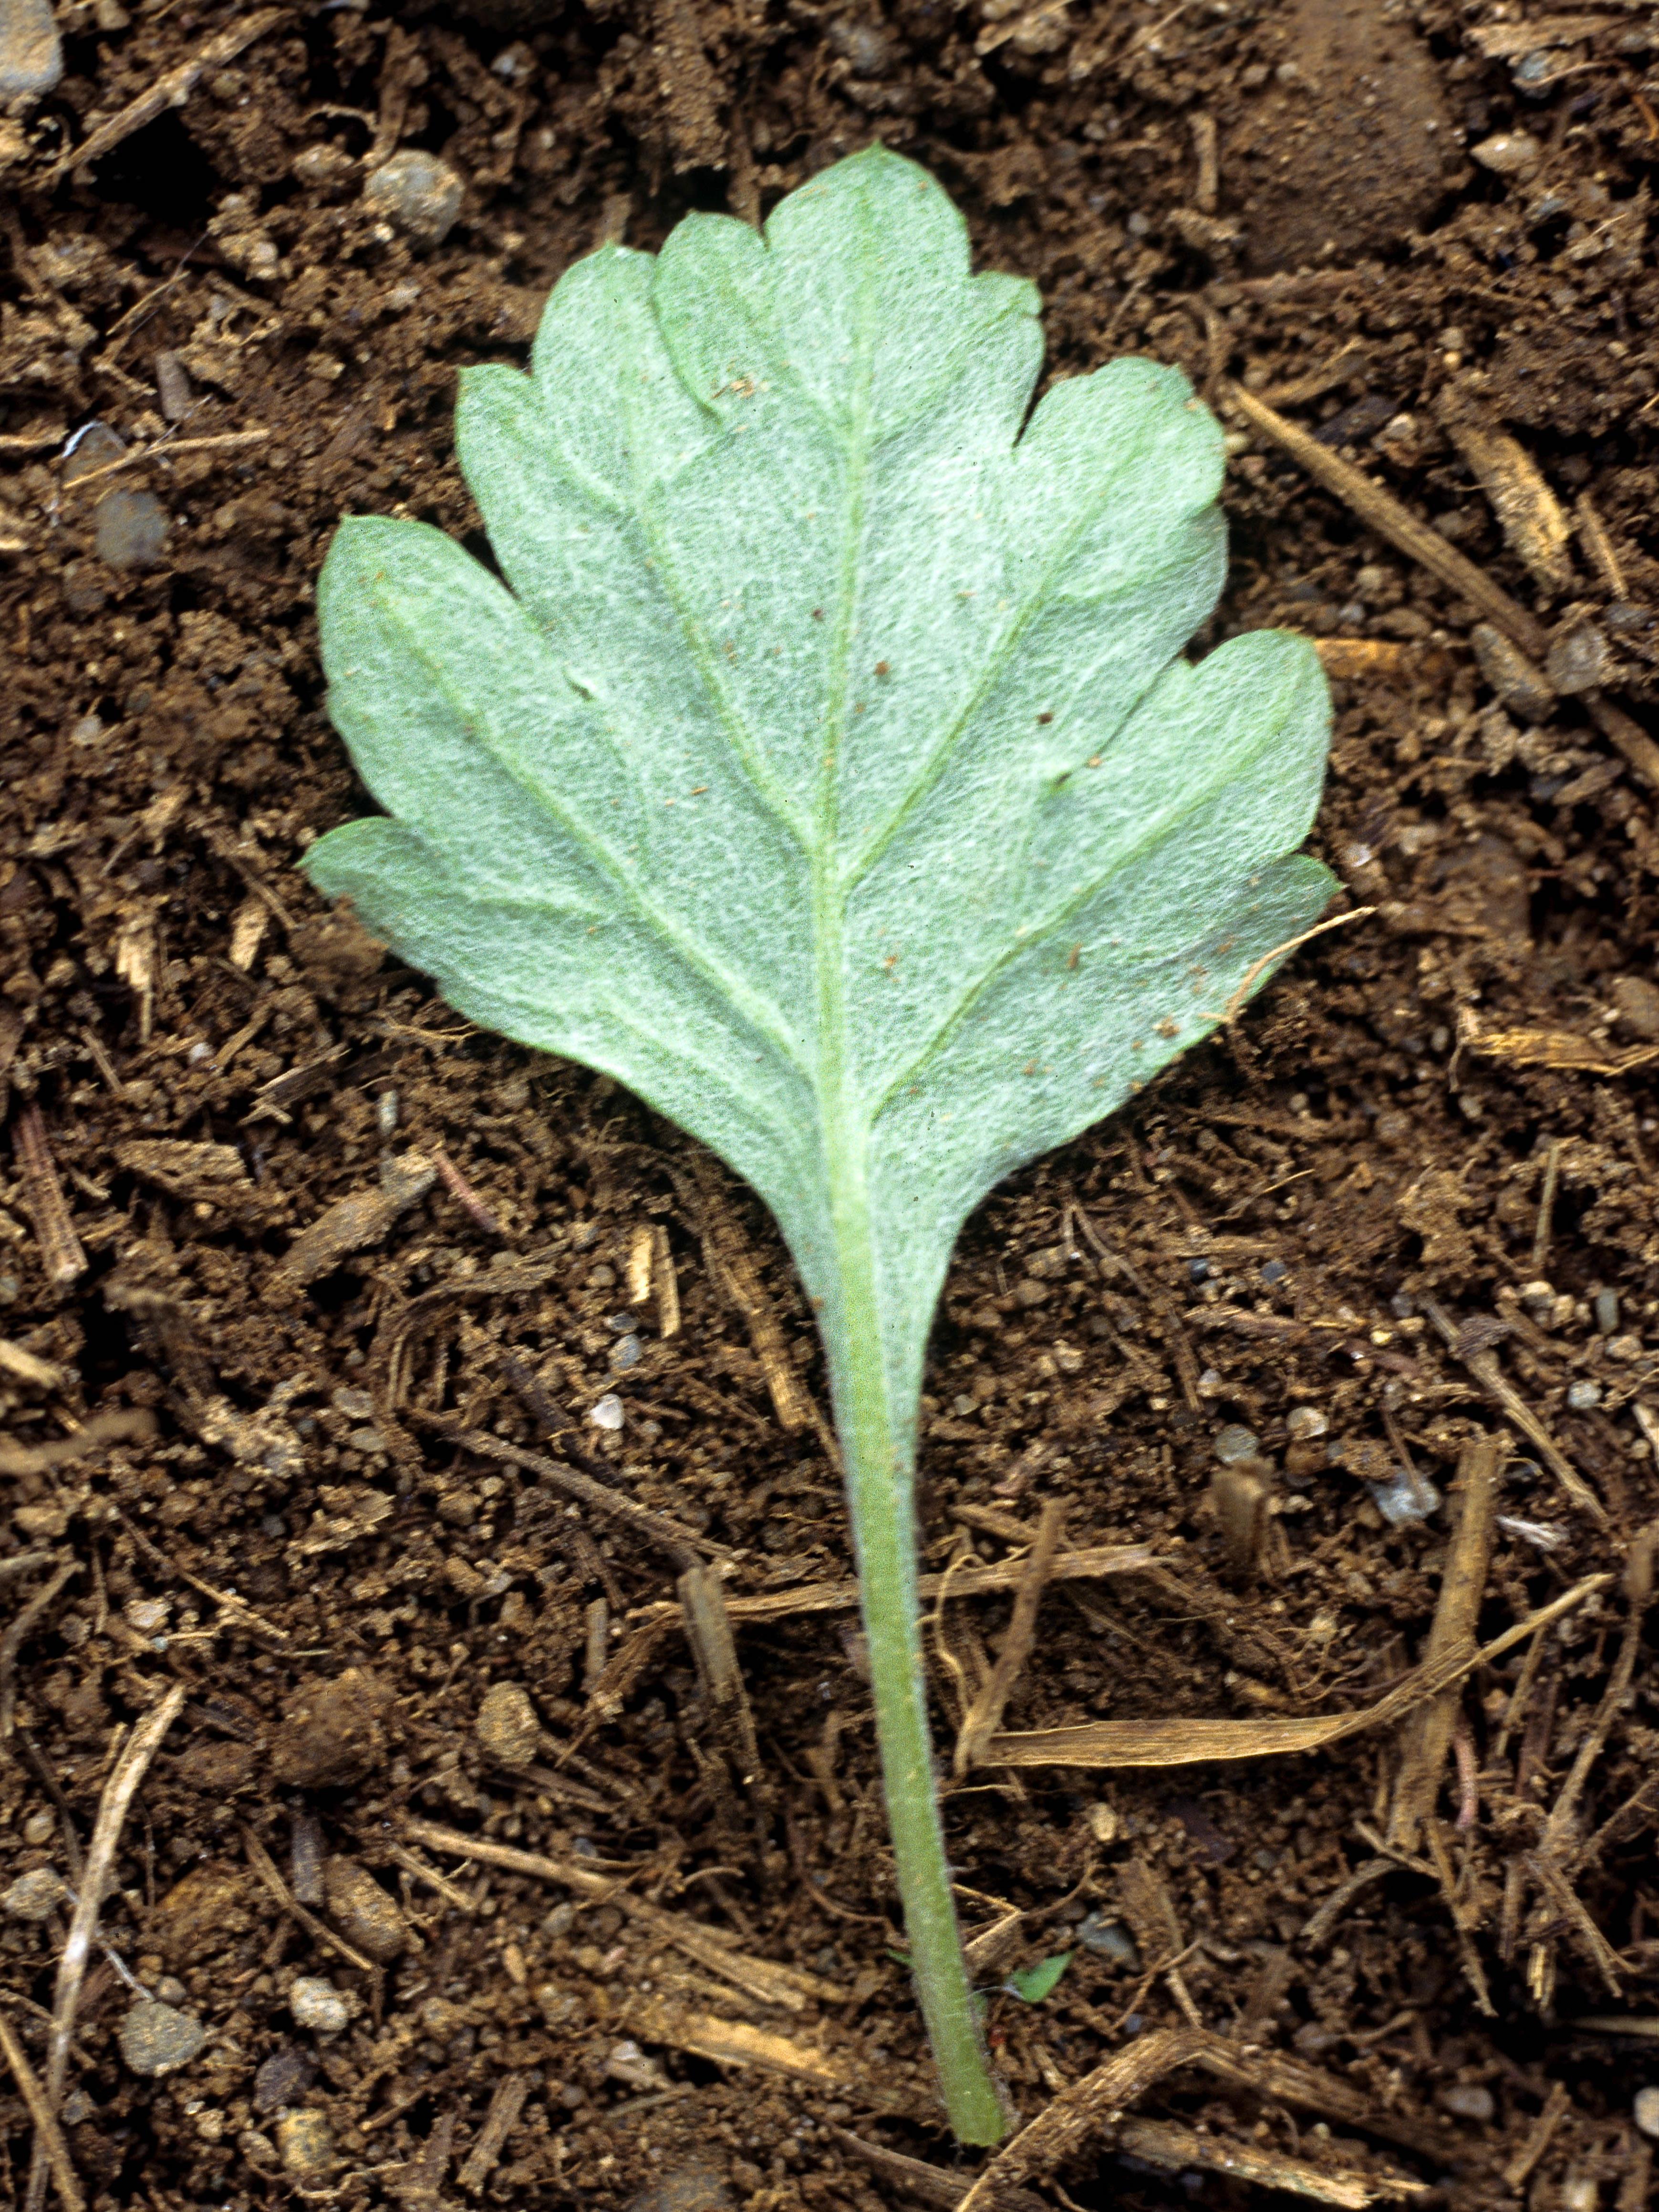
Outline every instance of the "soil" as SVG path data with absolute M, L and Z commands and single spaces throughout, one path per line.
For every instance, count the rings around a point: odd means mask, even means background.
M 328 916 L 295 864 L 312 839 L 364 808 L 321 702 L 314 576 L 345 510 L 415 515 L 475 544 L 450 415 L 460 365 L 522 362 L 550 282 L 608 238 L 651 247 L 691 208 L 751 216 L 875 137 L 929 165 L 965 209 L 982 262 L 1036 281 L 1051 374 L 1130 349 L 1180 363 L 1218 403 L 1236 378 L 1344 452 L 1563 635 L 1590 621 L 1617 696 L 1650 720 L 1659 636 L 1659 284 L 1647 238 L 1659 88 L 1633 0 L 1593 13 L 1392 0 L 806 5 L 806 0 L 238 9 L 67 0 L 57 88 L 0 124 L 10 278 L 0 325 L 1 633 L 7 645 L 1 1046 L 12 1146 L 0 1170 L 1 1590 L 21 1628 L 1 1656 L 0 1886 L 51 1869 L 73 1885 L 114 1762 L 175 1686 L 185 1701 L 144 1775 L 116 1850 L 77 2020 L 63 2119 L 89 2203 L 239 2208 L 304 2198 L 438 2206 L 866 2208 L 900 2186 L 851 2136 L 929 2162 L 941 2203 L 975 2169 L 952 2152 L 933 2102 L 898 1936 L 860 1650 L 846 1611 L 738 1624 L 759 1759 L 677 1632 L 639 1639 L 681 1558 L 459 1428 L 601 1483 L 724 1551 L 729 1598 L 852 1572 L 802 1295 L 760 1209 L 611 1084 L 471 1030 L 348 920 Z M 1184 2018 L 1244 2052 L 1257 2085 L 1172 2071 L 1140 2097 L 1216 2152 L 1416 2178 L 1419 2203 L 1563 2211 L 1648 2203 L 1636 2094 L 1659 2075 L 1608 2021 L 1650 2014 L 1659 1967 L 1641 1546 L 1659 1504 L 1656 793 L 1595 731 L 1575 696 L 1535 724 L 1492 696 L 1471 611 L 1230 417 L 1228 595 L 1202 646 L 1279 623 L 1377 650 L 1337 686 L 1329 791 L 1313 843 L 1371 912 L 1308 946 L 1226 1037 L 1190 1054 L 1129 1110 L 998 1191 L 968 1226 L 945 1294 L 925 1401 L 923 1565 L 1018 1557 L 1045 1498 L 1064 1501 L 1067 1544 L 1151 1543 L 1165 1570 L 1050 1589 L 1005 1725 L 1019 1731 L 1103 1719 L 1169 1723 L 1356 1711 L 1420 1657 L 1470 1507 L 1457 1473 L 1472 1437 L 1506 1437 L 1497 1527 L 1474 1631 L 1484 1641 L 1573 1586 L 1609 1579 L 1454 1692 L 1456 1756 L 1410 1847 L 1389 1844 L 1409 1730 L 1379 1728 L 1318 1753 L 1168 1769 L 986 1768 L 947 1798 L 970 1931 L 1027 1916 L 989 1978 L 990 2039 L 1026 2118 L 1139 2036 Z M 1030 2185 L 1052 2203 L 1232 2204 L 1246 2184 L 1115 2142 L 1105 2116 Z M 1529 454 L 1579 527 L 1548 574 L 1529 567 L 1446 425 L 1475 406 Z M 48 1881 L 6 1894 L 0 2005 L 37 2069 L 71 1905 Z M 441 243 L 413 242 L 361 194 L 365 170 L 400 148 L 439 155 L 465 186 Z M 1004 1629 L 1007 1596 L 947 1607 L 933 1651 L 936 1735 Z M 607 1900 L 602 1876 L 723 1947 L 810 1978 L 745 1994 Z M 660 2033 L 666 2006 L 827 2055 L 817 2081 Z M 140 126 L 79 170 L 54 166 L 221 33 L 251 27 Z M 162 2074 L 127 1978 L 206 2032 L 200 2054 Z M 563 1883 L 415 1838 L 412 1822 L 538 1854 L 584 1876 Z M 14 2079 L 0 2099 L 1 2185 L 22 2202 L 33 2124 Z M 1350 2103 L 1273 2094 L 1263 2053 L 1335 2080 Z M 1488 1386 L 1494 1376 L 1544 1425 L 1580 1495 Z M 1069 1952 L 1037 2003 L 1006 1977 Z

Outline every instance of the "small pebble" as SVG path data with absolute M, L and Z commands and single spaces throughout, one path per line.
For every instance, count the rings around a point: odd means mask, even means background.
M 63 76 L 64 65 L 61 43 L 50 0 L 8 0 L 0 13 L 0 106 L 42 97 L 55 88 Z
M 1611 995 L 1620 1024 L 1637 1036 L 1651 1041 L 1659 1041 L 1659 988 L 1643 976 L 1626 976 L 1616 979 L 1611 988 Z
M 329 1917 L 340 1934 L 378 1964 L 391 1963 L 408 1947 L 409 1936 L 403 1913 L 397 1900 L 374 1880 L 366 1869 L 345 1857 L 330 1858 L 324 1874 Z
M 1414 1481 L 1402 1469 L 1389 1482 L 1370 1485 L 1371 1496 L 1379 1513 L 1390 1525 L 1398 1526 L 1424 1522 L 1438 1510 L 1442 1501 L 1438 1490 L 1426 1477 L 1419 1476 Z
M 534 1759 L 541 1741 L 541 1726 L 529 1694 L 518 1683 L 500 1682 L 491 1687 L 481 1702 L 474 1729 L 481 1749 L 494 1764 L 506 1766 L 523 1766 Z
M 460 214 L 464 197 L 463 181 L 451 167 L 431 154 L 408 149 L 395 155 L 366 179 L 362 195 L 365 205 L 400 228 L 417 246 L 431 249 L 442 243 Z
M 127 2013 L 118 2032 L 123 2059 L 131 2072 L 142 2076 L 156 2077 L 173 2071 L 197 2057 L 207 2041 L 207 2030 L 197 2018 L 166 2003 L 142 2000 Z
M 1619 633 L 1629 633 L 1642 630 L 1650 626 L 1652 617 L 1650 609 L 1624 600 L 1609 605 L 1604 611 L 1603 618 L 1608 627 Z
M 166 1626 L 171 1609 L 170 1602 L 165 1599 L 143 1599 L 129 1601 L 123 1608 L 124 1617 L 131 1627 L 142 1636 L 152 1637 L 160 1633 Z
M 1470 643 L 1483 677 L 1503 705 L 1528 720 L 1536 723 L 1547 720 L 1555 708 L 1555 693 L 1547 678 L 1502 633 L 1491 624 L 1479 623 L 1470 631 Z
M 1287 1434 L 1293 1442 L 1306 1442 L 1324 1435 L 1328 1432 L 1329 1425 L 1327 1416 L 1320 1410 L 1309 1405 L 1299 1405 L 1292 1410 L 1287 1419 Z
M 1602 1393 L 1601 1384 L 1590 1380 L 1577 1380 L 1569 1386 L 1566 1394 L 1566 1405 L 1572 1412 L 1583 1412 L 1592 1409 L 1601 1402 Z
M 194 398 L 188 374 L 178 354 L 163 350 L 156 356 L 154 362 L 155 380 L 160 411 L 167 421 L 176 422 L 185 421 L 191 412 Z
M 1495 2105 L 1491 2091 L 1481 2083 L 1452 2084 L 1441 2092 L 1440 2101 L 1444 2109 L 1458 2118 L 1482 2124 L 1490 2123 L 1494 2117 Z
M 630 1334 L 620 1338 L 611 1347 L 610 1358 L 612 1365 L 619 1370 L 627 1370 L 638 1365 L 644 1355 L 640 1339 L 637 1335 Z
M 120 488 L 108 492 L 98 502 L 94 520 L 94 550 L 109 567 L 122 570 L 136 570 L 154 566 L 163 556 L 169 527 L 167 514 L 154 494 L 143 489 Z
M 335 1409 L 350 1419 L 362 1421 L 372 1418 L 373 1404 L 371 1394 L 366 1390 L 343 1386 L 333 1392 L 330 1402 Z
M 1261 1279 L 1266 1283 L 1274 1284 L 1283 1280 L 1289 1273 L 1287 1265 L 1281 1260 L 1272 1259 L 1263 1264 L 1259 1271 Z
M 27 1815 L 24 1822 L 22 1831 L 24 1841 L 33 1846 L 40 1846 L 51 1841 L 57 1831 L 57 1819 L 53 1812 L 43 1808 Z
M 1542 149 L 1538 139 L 1525 132 L 1501 132 L 1487 137 L 1469 149 L 1473 160 L 1491 172 L 1504 176 L 1524 174 L 1536 168 L 1542 156 Z
M 1208 1279 L 1212 1271 L 1210 1262 L 1206 1259 L 1201 1257 L 1190 1260 L 1188 1264 L 1190 1277 L 1195 1282 L 1202 1282 Z
M 590 1410 L 588 1419 L 590 1425 L 603 1431 L 618 1431 L 623 1427 L 625 1416 L 622 1402 L 615 1394 L 608 1393 L 598 1400 Z
M 736 2202 L 721 2168 L 694 2154 L 649 2182 L 645 2188 L 627 2199 L 624 2212 L 735 2212 Z
M 27 1922 L 43 1922 L 67 1897 L 67 1887 L 54 1869 L 43 1866 L 18 1876 L 0 1897 L 0 1909 L 9 1917 Z
M 324 2113 L 311 2110 L 286 2112 L 277 2120 L 274 2131 L 277 2152 L 284 2170 L 299 2183 L 314 2183 L 325 2179 L 338 2163 L 332 2130 Z
M 1084 1948 L 1134 1972 L 1140 1967 L 1140 1954 L 1132 1937 L 1121 1923 L 1098 1910 L 1089 1913 L 1077 1929 L 1077 1940 Z
M 315 2071 L 312 2061 L 306 2052 L 294 2046 L 284 2046 L 264 2061 L 256 2071 L 253 2084 L 254 2110 L 262 2114 L 293 2102 L 308 2087 Z
M 1610 1288 L 1604 1288 L 1595 1293 L 1594 1308 L 1597 1329 L 1602 1335 L 1611 1336 L 1618 1330 L 1620 1318 L 1620 1304 L 1617 1292 Z
M 1606 644 L 1599 631 L 1590 623 L 1579 623 L 1554 641 L 1549 651 L 1546 665 L 1547 678 L 1558 694 L 1572 696 L 1599 687 L 1608 679 L 1609 658 Z
M 1259 1451 L 1259 1440 L 1256 1435 L 1240 1425 L 1230 1425 L 1219 1431 L 1214 1441 L 1213 1449 L 1215 1458 L 1223 1465 L 1229 1465 L 1256 1456 Z
M 291 2015 L 298 2027 L 327 2036 L 339 2034 L 349 2025 L 352 2010 L 345 1997 L 326 1978 L 304 1976 L 295 1980 L 290 1990 L 288 2001 Z
M 1659 2087 L 1650 2086 L 1638 2091 L 1633 2101 L 1632 2114 L 1637 2128 L 1644 2135 L 1651 2138 L 1659 2138 Z

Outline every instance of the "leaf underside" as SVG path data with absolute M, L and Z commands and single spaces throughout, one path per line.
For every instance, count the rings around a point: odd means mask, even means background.
M 1133 357 L 1057 384 L 1030 410 L 1042 352 L 1034 289 L 1003 275 L 972 276 L 963 222 L 925 173 L 878 149 L 839 164 L 780 204 L 762 234 L 723 216 L 687 217 L 656 258 L 611 246 L 572 266 L 549 299 L 529 374 L 488 366 L 463 375 L 457 447 L 506 583 L 433 528 L 371 517 L 342 524 L 318 586 L 331 714 L 386 817 L 351 823 L 312 848 L 309 869 L 478 1024 L 613 1074 L 724 1157 L 772 1206 L 833 1343 L 847 1192 L 869 1212 L 889 1385 L 913 1393 L 933 1304 L 960 1223 L 991 1184 L 1104 1115 L 1210 1028 L 1255 963 L 1314 921 L 1335 885 L 1296 849 L 1317 805 L 1329 740 L 1328 694 L 1311 647 L 1278 632 L 1238 637 L 1192 668 L 1176 656 L 1214 606 L 1226 568 L 1220 431 L 1178 371 Z

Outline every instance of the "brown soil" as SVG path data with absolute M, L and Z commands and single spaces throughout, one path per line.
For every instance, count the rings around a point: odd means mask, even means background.
M 813 7 L 802 0 L 287 9 L 90 169 L 53 178 L 53 161 L 246 12 L 192 0 L 69 0 L 65 76 L 27 115 L 1 126 L 10 283 L 0 326 L 6 785 L 0 1042 L 11 1082 L 11 1153 L 0 1174 L 6 1437 L 1 1585 L 15 1610 L 58 1559 L 75 1573 L 8 1655 L 16 1729 L 0 1753 L 0 1886 L 43 1867 L 73 1879 L 128 1732 L 173 1685 L 188 1694 L 119 1834 L 100 1933 L 135 1977 L 208 2031 L 197 2057 L 158 2078 L 124 2061 L 118 2033 L 136 2000 L 97 1950 L 77 2014 L 65 2137 L 98 2206 L 273 2205 L 295 2193 L 433 2205 L 836 2208 L 893 2201 L 844 2130 L 963 2173 L 931 2114 L 849 1615 L 739 1624 L 758 1779 L 733 1779 L 740 1726 L 675 1634 L 633 1647 L 628 1614 L 673 1595 L 675 1561 L 634 1528 L 459 1447 L 425 1415 L 585 1468 L 735 1558 L 729 1594 L 783 1593 L 851 1572 L 843 1512 L 816 1431 L 784 1425 L 786 1382 L 823 1402 L 804 1304 L 768 1222 L 602 1081 L 474 1033 L 347 924 L 330 920 L 295 868 L 305 847 L 364 804 L 320 707 L 312 580 L 342 509 L 476 529 L 450 453 L 456 368 L 481 356 L 520 362 L 548 283 L 604 237 L 651 246 L 692 206 L 763 212 L 779 192 L 875 136 L 933 167 L 966 212 L 984 260 L 1030 276 L 1066 374 L 1124 349 L 1179 362 L 1216 396 L 1238 377 L 1327 434 L 1551 624 L 1604 613 L 1612 688 L 1639 717 L 1654 695 L 1658 308 L 1645 234 L 1659 125 L 1645 15 L 1617 0 L 1536 51 L 1500 33 L 1524 10 L 1391 0 Z M 1350 2116 L 1187 2069 L 1135 2107 L 1217 2146 L 1408 2175 L 1457 2205 L 1638 2209 L 1648 2199 L 1632 2097 L 1659 2064 L 1581 2021 L 1652 2012 L 1654 1679 L 1623 1570 L 1657 1498 L 1644 1394 L 1659 1358 L 1650 1073 L 1590 1072 L 1658 1032 L 1655 794 L 1568 701 L 1535 727 L 1494 703 L 1468 643 L 1472 613 L 1242 432 L 1229 471 L 1236 563 L 1216 635 L 1275 622 L 1384 649 L 1339 686 L 1334 769 L 1316 844 L 1375 913 L 1306 949 L 1227 1042 L 1192 1054 L 1128 1112 L 998 1192 L 965 1234 L 937 1330 L 925 1442 L 925 1562 L 1006 1559 L 1047 1496 L 1067 1501 L 1067 1542 L 1152 1542 L 1176 1581 L 1129 1576 L 1049 1595 L 1007 1726 L 1335 1712 L 1371 1703 L 1421 1655 L 1463 1501 L 1452 1480 L 1468 1440 L 1501 1419 L 1479 1378 L 1496 1371 L 1593 1495 L 1576 1504 L 1518 1430 L 1476 1632 L 1484 1640 L 1580 1578 L 1612 1577 L 1536 1645 L 1522 1644 L 1468 1680 L 1437 1822 L 1310 1937 L 1305 1929 L 1386 1833 L 1403 1737 L 1396 1725 L 1313 1755 L 1167 1771 L 984 1771 L 948 1804 L 950 1848 L 973 1929 L 1005 1903 L 1029 1916 L 989 1979 L 1073 1948 L 1069 1971 L 1038 2005 L 995 1991 L 990 2039 L 1021 2113 L 1183 2010 L 1229 2039 L 1322 2069 Z M 1528 573 L 1443 425 L 1443 394 L 1517 435 L 1567 507 L 1586 496 L 1605 526 L 1548 588 Z M 407 1840 L 411 1820 L 620 1876 L 640 1897 L 833 1989 L 744 1996 L 658 1926 L 560 1884 Z M 1101 2128 L 1049 2177 L 1050 2202 L 1222 2205 L 1244 2185 L 1115 2153 Z M 424 254 L 360 198 L 363 156 L 427 148 L 466 180 L 459 222 Z M 0 2006 L 38 2069 L 70 1908 L 0 1918 Z M 651 2004 L 829 2053 L 829 2086 L 724 2063 L 651 2033 Z M 960 1671 L 995 1644 L 1006 1598 L 948 1607 L 935 1726 L 951 1740 Z M 92 419 L 164 459 L 75 484 L 66 438 Z M 664 1334 L 660 1297 L 631 1307 L 630 1262 L 662 1231 L 683 1326 Z M 1444 1502 L 1426 1521 L 1390 1522 L 1371 1479 L 1410 1464 Z M 33 2130 L 0 2075 L 0 2189 L 21 2201 Z M 295 2025 L 296 1977 L 321 1978 L 354 2016 L 332 2036 Z M 402 1206 L 381 1193 L 383 1158 L 420 1153 L 452 1171 Z M 1474 1050 L 1469 1031 L 1553 1031 L 1554 1066 Z M 467 2166 L 494 2096 L 525 2099 L 493 2166 Z M 633 1680 L 590 1702 L 587 1655 L 639 1650 Z M 112 532 L 167 525 L 147 566 L 106 563 Z M 1504 173 L 1469 148 L 1524 132 L 1535 165 Z M 1253 1433 L 1259 1465 L 1217 1478 L 1219 1431 Z M 618 1366 L 615 1316 L 632 1314 L 639 1364 Z M 1545 1829 L 1582 1747 L 1577 1808 Z M 258 1871 L 316 1900 L 302 1923 Z

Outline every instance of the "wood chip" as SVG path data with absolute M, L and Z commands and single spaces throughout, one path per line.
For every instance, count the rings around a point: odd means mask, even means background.
M 382 1242 L 401 1216 L 432 1189 L 439 1177 L 435 1164 L 421 1154 L 411 1152 L 385 1164 L 379 1183 L 336 1201 L 296 1237 L 269 1279 L 263 1294 L 266 1305 L 290 1304 L 308 1285 L 331 1272 L 349 1255 Z

